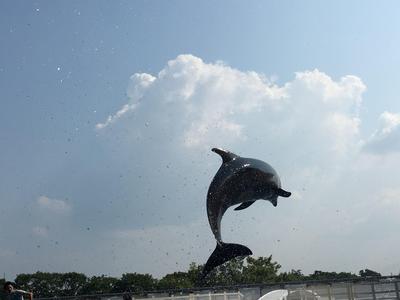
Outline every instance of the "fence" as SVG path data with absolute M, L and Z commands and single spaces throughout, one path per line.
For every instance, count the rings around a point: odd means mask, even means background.
M 127 293 L 109 294 L 86 295 L 82 295 L 63 297 L 36 298 L 34 300 L 152 300 L 150 299 L 159 300 L 244 300 L 243 295 L 239 292 L 228 292 L 216 293 L 209 291 L 200 291 L 197 293 L 178 293 L 175 295 L 170 293 L 165 293 L 155 292 L 147 293 L 147 297 L 140 296 L 128 295 Z
M 244 296 L 244 300 L 256 300 L 269 292 L 279 289 L 284 289 L 289 291 L 289 295 L 286 299 L 290 299 L 290 293 L 298 290 L 308 291 L 317 296 L 319 300 L 396 300 L 394 299 L 400 300 L 400 281 L 396 280 L 375 280 L 377 281 L 349 282 L 314 283 L 287 284 L 255 288 L 240 289 L 240 291 Z M 303 294 L 303 297 L 300 297 L 300 300 L 307 299 L 307 294 Z M 301 296 L 302 294 L 297 294 Z
M 400 281 L 398 277 L 382 277 L 363 280 L 357 279 L 345 281 L 293 282 L 273 284 L 267 284 L 240 286 L 215 287 L 201 288 L 189 290 L 181 290 L 159 291 L 145 292 L 146 296 L 140 295 L 132 295 L 126 299 L 127 294 L 82 295 L 69 297 L 38 298 L 34 300 L 131 300 L 149 300 L 150 297 L 156 300 L 256 300 L 270 292 L 281 289 L 287 290 L 290 294 L 284 300 L 310 300 L 307 293 L 300 293 L 294 294 L 293 291 L 307 291 L 316 296 L 318 300 L 400 300 Z

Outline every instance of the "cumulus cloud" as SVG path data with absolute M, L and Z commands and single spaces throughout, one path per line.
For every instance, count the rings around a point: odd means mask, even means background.
M 96 124 L 96 128 L 98 129 L 102 129 L 108 126 L 113 123 L 129 111 L 134 110 L 135 106 L 136 105 L 130 104 L 132 105 L 125 105 L 118 111 L 113 115 L 112 116 L 110 115 L 104 123 L 100 123 Z
M 70 212 L 71 208 L 69 204 L 66 201 L 57 199 L 52 199 L 46 196 L 40 196 L 37 200 L 37 205 L 38 203 L 39 207 L 51 212 L 58 213 L 66 213 Z
M 104 122 L 99 131 L 106 136 L 112 132 L 112 137 L 124 133 L 116 139 L 115 147 L 130 149 L 125 151 L 135 153 L 129 157 L 130 164 L 140 166 L 145 160 L 145 167 L 136 170 L 149 179 L 140 181 L 140 198 L 152 200 L 160 197 L 151 184 L 156 181 L 160 188 L 170 193 L 176 204 L 183 202 L 189 192 L 198 204 L 204 199 L 203 194 L 209 183 L 207 176 L 212 177 L 219 162 L 217 155 L 209 159 L 211 147 L 222 147 L 244 156 L 261 158 L 271 164 L 279 172 L 285 189 L 302 191 L 305 187 L 314 191 L 312 201 L 319 201 L 318 197 L 323 197 L 323 189 L 335 184 L 335 180 L 359 152 L 360 132 L 361 121 L 358 113 L 366 87 L 360 78 L 349 74 L 335 79 L 317 69 L 295 73 L 293 79 L 281 84 L 272 81 L 265 75 L 250 71 L 242 71 L 220 62 L 208 63 L 192 55 L 181 55 L 170 61 L 158 74 L 132 74 L 128 88 L 129 101 L 125 106 L 135 105 L 133 110 L 122 109 Z M 190 187 L 179 185 L 187 174 L 193 174 L 197 181 Z M 175 162 L 176 173 L 159 167 Z M 168 214 L 171 204 L 160 202 L 158 207 Z M 137 205 L 143 207 L 149 204 L 144 201 Z M 190 211 L 191 217 L 200 215 Z
M 378 154 L 385 154 L 400 151 L 400 114 L 393 113 L 385 111 L 387 112 L 382 113 L 380 117 L 380 125 L 379 127 L 366 142 L 364 145 L 364 150 L 371 153 Z
M 352 75 L 334 78 L 316 69 L 296 73 L 293 79 L 279 85 L 262 74 L 250 71 L 241 71 L 220 62 L 208 63 L 193 55 L 181 55 L 171 61 L 157 74 L 135 74 L 131 77 L 128 89 L 129 103 L 98 126 L 99 132 L 106 134 L 111 126 L 120 130 L 112 130 L 112 137 L 121 132 L 128 133 L 129 143 L 124 144 L 118 139 L 115 147 L 129 146 L 135 153 L 129 159 L 136 160 L 137 172 L 149 179 L 137 184 L 139 196 L 135 207 L 150 205 L 173 219 L 180 209 L 192 218 L 206 220 L 204 210 L 206 190 L 220 163 L 217 157 L 208 158 L 210 148 L 216 146 L 228 148 L 240 155 L 259 158 L 271 163 L 280 175 L 285 189 L 294 193 L 288 200 L 281 199 L 276 210 L 263 202 L 258 203 L 239 214 L 233 214 L 230 209 L 223 218 L 222 233 L 224 240 L 246 244 L 258 255 L 272 255 L 289 268 L 300 268 L 307 272 L 319 268 L 341 269 L 345 265 L 358 270 L 368 265 L 373 269 L 378 264 L 367 255 L 359 256 L 359 246 L 370 247 L 368 234 L 373 234 L 376 246 L 388 241 L 388 237 L 380 237 L 382 223 L 397 204 L 398 191 L 386 188 L 398 186 L 399 178 L 393 175 L 399 166 L 393 160 L 382 162 L 378 156 L 363 155 L 361 150 L 379 153 L 400 148 L 395 137 L 399 134 L 400 116 L 389 112 L 382 114 L 380 127 L 363 146 L 360 131 L 362 124 L 359 112 L 366 87 L 360 78 Z M 153 257 L 167 257 L 163 252 L 164 242 L 168 248 L 168 262 L 196 259 L 203 263 L 215 245 L 207 224 L 191 227 L 188 232 L 185 226 L 163 226 L 114 232 L 113 238 L 122 243 L 120 249 L 127 249 L 131 243 L 141 256 L 134 261 L 139 265 L 139 260 L 150 262 Z M 163 194 L 169 188 L 168 203 L 154 199 L 162 198 L 154 188 L 154 181 Z M 394 256 L 398 244 L 397 237 L 393 236 L 390 240 Z M 190 236 L 194 232 L 201 234 L 199 247 Z M 390 215 L 390 226 L 399 222 Z M 193 253 L 182 260 L 182 253 Z M 161 166 L 169 165 L 176 164 L 165 170 Z M 196 215 L 191 212 L 196 209 L 202 212 Z M 376 145 L 385 142 L 385 148 Z M 199 250 L 190 249 L 194 244 Z M 187 184 L 193 176 L 193 184 Z M 295 256 L 291 250 L 297 248 Z M 329 263 L 325 260 L 329 253 Z M 121 257 L 130 255 L 121 253 Z
M 102 129 L 110 125 L 115 122 L 124 115 L 129 112 L 134 110 L 141 99 L 144 93 L 149 86 L 153 83 L 156 78 L 148 74 L 144 73 L 139 74 L 137 73 L 130 77 L 130 84 L 127 91 L 127 94 L 130 99 L 131 103 L 125 105 L 118 111 L 114 115 L 110 115 L 105 122 L 96 124 L 96 129 Z
M 324 73 L 317 70 L 296 73 L 295 79 L 280 86 L 271 81 L 265 76 L 252 71 L 246 72 L 235 69 L 220 62 L 208 63 L 192 55 L 181 55 L 172 60 L 155 76 L 148 74 L 133 74 L 128 89 L 129 102 L 113 115 L 109 116 L 105 122 L 97 124 L 97 128 L 103 130 L 131 112 L 135 113 L 131 127 L 135 129 L 138 137 L 142 135 L 140 124 L 150 124 L 153 130 L 153 135 L 168 128 L 169 140 L 188 149 L 208 148 L 214 145 L 230 146 L 239 142 L 243 142 L 256 135 L 270 145 L 276 144 L 276 139 L 280 140 L 281 147 L 291 147 L 294 140 L 302 139 L 301 145 L 316 143 L 326 146 L 325 150 L 339 155 L 352 148 L 359 132 L 360 120 L 358 116 L 358 109 L 361 103 L 362 94 L 366 88 L 362 81 L 356 76 L 345 76 L 336 81 Z

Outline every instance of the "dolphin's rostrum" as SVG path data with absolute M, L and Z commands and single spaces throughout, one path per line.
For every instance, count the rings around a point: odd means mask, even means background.
M 227 209 L 232 205 L 241 204 L 234 210 L 239 210 L 247 208 L 257 200 L 262 199 L 270 201 L 276 207 L 278 196 L 289 197 L 292 193 L 282 190 L 279 176 L 271 166 L 260 160 L 249 158 L 243 158 L 231 152 L 217 148 L 213 148 L 212 151 L 220 155 L 223 161 L 221 166 L 212 181 L 209 188 L 207 196 L 207 213 L 210 226 L 217 242 L 217 246 L 209 258 L 203 269 L 201 278 L 203 278 L 214 268 L 238 256 L 246 256 L 252 254 L 251 250 L 245 246 L 239 244 L 223 243 L 221 236 L 221 219 Z

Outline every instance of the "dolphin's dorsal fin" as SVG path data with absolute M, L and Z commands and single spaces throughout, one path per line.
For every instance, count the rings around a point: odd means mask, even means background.
M 224 163 L 228 162 L 238 157 L 237 155 L 231 152 L 218 148 L 212 148 L 212 151 L 220 155 Z

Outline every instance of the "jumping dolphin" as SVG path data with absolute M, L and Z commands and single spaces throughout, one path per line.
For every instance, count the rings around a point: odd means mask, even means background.
M 207 213 L 210 226 L 216 240 L 217 245 L 203 269 L 201 276 L 202 280 L 214 268 L 238 256 L 246 256 L 252 254 L 251 250 L 245 246 L 239 244 L 223 243 L 221 236 L 221 220 L 225 212 L 229 207 L 238 204 L 242 204 L 234 209 L 239 210 L 247 208 L 257 200 L 262 199 L 270 201 L 276 207 L 278 196 L 289 197 L 291 193 L 281 189 L 281 183 L 278 175 L 274 169 L 266 163 L 257 159 L 247 158 L 243 158 L 231 152 L 217 148 L 213 148 L 212 151 L 220 155 L 222 159 L 222 164 L 212 181 L 209 188 L 207 196 Z

